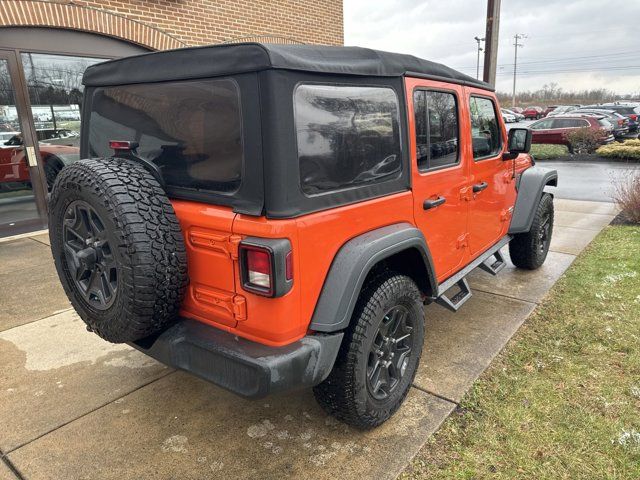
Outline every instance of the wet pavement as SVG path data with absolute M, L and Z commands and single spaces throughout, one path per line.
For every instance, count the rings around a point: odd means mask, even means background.
M 615 194 L 615 186 L 617 182 L 623 181 L 635 172 L 640 171 L 640 163 L 628 163 L 621 161 L 581 161 L 577 156 L 569 160 L 560 160 L 538 161 L 539 166 L 556 169 L 560 178 L 558 186 L 555 190 L 556 196 L 560 198 L 586 201 L 605 202 L 612 202 Z
M 10 462 L 24 479 L 126 478 L 192 479 L 221 478 L 394 478 L 457 405 L 470 386 L 496 356 L 577 255 L 617 211 L 611 204 L 556 199 L 556 231 L 547 263 L 538 271 L 521 271 L 509 264 L 497 277 L 477 270 L 469 278 L 475 296 L 455 315 L 435 304 L 426 308 L 426 337 L 421 365 L 406 403 L 391 420 L 376 430 L 362 433 L 327 416 L 317 405 L 310 390 L 290 392 L 257 401 L 244 400 L 206 382 L 167 368 L 124 345 L 110 345 L 87 331 L 69 306 L 56 278 L 44 235 L 0 243 L 0 299 L 3 305 L 0 320 L 0 450 L 4 462 Z M 0 480 L 16 478 L 6 465 L 0 462 Z

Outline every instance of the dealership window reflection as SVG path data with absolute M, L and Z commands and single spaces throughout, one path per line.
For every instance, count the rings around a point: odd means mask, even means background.
M 63 167 L 79 158 L 79 152 L 82 100 L 83 94 L 82 77 L 86 68 L 93 64 L 104 61 L 104 59 L 37 53 L 22 53 L 22 60 L 36 133 L 38 140 L 41 159 L 49 188 L 52 186 L 58 173 Z

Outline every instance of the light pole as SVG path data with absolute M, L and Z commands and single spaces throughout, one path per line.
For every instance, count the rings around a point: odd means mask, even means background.
M 512 108 L 516 106 L 516 83 L 517 61 L 517 56 L 518 48 L 525 46 L 521 43 L 519 43 L 520 38 L 521 39 L 527 38 L 527 35 L 523 34 L 518 34 L 518 33 L 514 35 L 514 47 L 515 51 L 514 56 L 514 64 L 513 81 L 512 104 Z
M 487 0 L 487 12 L 485 36 L 485 48 L 484 59 L 483 80 L 488 83 L 495 88 L 496 78 L 497 59 L 500 13 L 500 8 L 501 0 Z
M 485 38 L 479 38 L 477 35 L 473 38 L 476 40 L 477 44 L 477 64 L 476 79 L 479 79 L 479 70 L 480 58 L 480 54 L 483 50 L 480 45 L 481 43 L 485 41 Z

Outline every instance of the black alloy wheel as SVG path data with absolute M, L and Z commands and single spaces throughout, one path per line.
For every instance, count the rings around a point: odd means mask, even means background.
M 353 426 L 364 429 L 372 428 L 383 423 L 396 412 L 408 394 L 419 364 L 424 338 L 424 308 L 422 294 L 411 277 L 388 270 L 382 270 L 370 278 L 361 291 L 349 326 L 345 331 L 341 347 L 332 370 L 326 379 L 314 388 L 314 395 L 321 407 L 328 413 Z
M 385 315 L 382 320 L 370 349 L 367 368 L 367 387 L 372 397 L 378 400 L 385 400 L 399 384 L 405 374 L 411 352 L 411 337 L 413 329 L 411 317 L 407 308 L 401 305 L 397 305 L 390 309 Z
M 548 249 L 551 236 L 550 232 L 551 226 L 551 211 L 546 211 L 543 217 L 539 228 L 538 235 L 539 239 L 538 246 L 539 252 L 541 255 L 545 255 Z
M 509 252 L 511 260 L 516 267 L 532 270 L 539 268 L 544 262 L 548 254 L 553 232 L 553 221 L 554 217 L 553 198 L 549 193 L 543 193 L 542 197 L 539 202 L 536 208 L 534 218 L 530 230 L 524 233 L 515 234 L 509 244 Z
M 118 289 L 118 272 L 114 255 L 113 242 L 108 233 L 104 223 L 94 208 L 82 200 L 76 200 L 69 205 L 64 216 L 63 232 L 64 254 L 75 285 L 78 291 L 87 303 L 97 310 L 106 310 L 114 303 Z

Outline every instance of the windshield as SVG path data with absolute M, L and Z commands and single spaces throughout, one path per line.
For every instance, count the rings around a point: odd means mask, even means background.
M 201 80 L 129 85 L 96 88 L 92 96 L 88 138 L 89 154 L 94 157 L 112 156 L 109 140 L 118 140 L 138 142 L 136 155 L 157 165 L 167 186 L 229 193 L 238 189 L 240 185 L 243 155 L 239 92 L 235 82 L 228 79 L 207 79 Z

